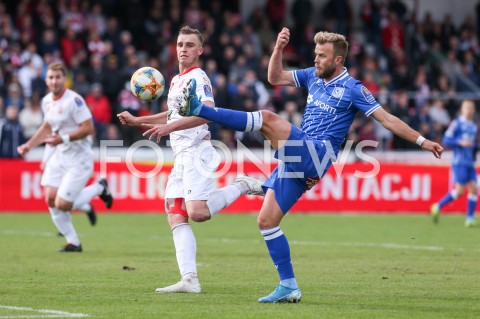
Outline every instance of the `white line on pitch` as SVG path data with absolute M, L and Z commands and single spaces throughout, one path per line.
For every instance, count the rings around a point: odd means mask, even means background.
M 17 315 L 0 316 L 0 318 L 4 319 L 9 318 L 81 318 L 90 317 L 90 315 L 81 313 L 73 313 L 62 311 L 56 310 L 40 309 L 36 309 L 28 307 L 22 307 L 12 306 L 0 305 L 0 308 L 18 311 L 30 311 L 40 313 L 43 315 L 21 315 L 15 316 Z
M 368 243 L 370 242 L 362 243 L 354 243 L 342 242 L 338 243 L 326 242 L 314 242 L 298 241 L 292 240 L 291 243 L 298 245 L 306 245 L 329 246 L 335 246 L 358 247 L 377 247 L 381 248 L 402 249 L 422 250 L 435 251 L 441 251 L 445 250 L 445 247 L 439 246 L 422 246 L 410 245 L 391 243 Z
M 42 237 L 56 237 L 56 233 L 54 231 L 50 232 L 37 231 L 21 230 L 2 230 L 4 231 L 0 231 L 0 234 L 5 235 L 19 235 L 23 236 Z
M 450 250 L 442 246 L 423 246 L 411 245 L 392 243 L 377 243 L 367 242 L 363 243 L 337 242 L 306 241 L 290 240 L 290 243 L 294 245 L 311 246 L 334 246 L 357 247 L 374 247 L 390 249 L 405 249 L 418 250 L 435 251 L 439 251 Z M 250 243 L 261 243 L 261 241 L 252 239 L 250 240 L 237 239 L 225 238 L 210 238 L 202 240 L 213 241 L 219 241 L 223 243 L 249 242 Z M 463 251 L 464 249 L 460 248 L 458 249 L 450 249 L 457 251 Z

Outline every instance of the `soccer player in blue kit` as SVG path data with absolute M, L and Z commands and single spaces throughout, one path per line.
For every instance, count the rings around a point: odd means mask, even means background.
M 475 154 L 477 150 L 477 126 L 474 121 L 475 107 L 474 101 L 470 100 L 462 101 L 460 117 L 452 121 L 441 142 L 446 146 L 453 149 L 454 153 L 453 157 L 451 170 L 453 175 L 454 189 L 446 194 L 439 202 L 432 205 L 431 210 L 431 214 L 435 223 L 438 223 L 441 208 L 447 204 L 455 200 L 465 192 L 465 188 L 468 187 L 467 208 L 467 214 L 465 224 L 466 227 L 470 227 L 475 226 L 474 217 L 478 194 L 477 189 L 477 175 L 475 167 Z
M 325 32 L 320 32 L 315 35 L 315 66 L 307 69 L 289 71 L 283 70 L 282 63 L 283 48 L 289 43 L 290 31 L 284 27 L 278 35 L 268 68 L 268 80 L 273 85 L 292 86 L 303 87 L 309 91 L 301 130 L 271 111 L 243 112 L 220 108 L 204 107 L 195 94 L 196 82 L 190 81 L 184 88 L 184 100 L 178 105 L 179 113 L 184 116 L 198 116 L 238 131 L 261 131 L 276 151 L 275 157 L 279 159 L 279 164 L 262 186 L 266 195 L 258 217 L 257 223 L 279 275 L 280 283 L 272 293 L 257 300 L 262 303 L 291 302 L 295 303 L 301 301 L 301 292 L 296 281 L 291 260 L 289 244 L 279 225 L 284 216 L 306 190 L 314 186 L 325 173 L 335 159 L 341 145 L 358 110 L 372 116 L 385 127 L 400 137 L 417 144 L 423 149 L 432 152 L 438 159 L 443 151 L 442 146 L 423 137 L 401 120 L 385 111 L 361 82 L 351 77 L 343 65 L 348 52 L 348 43 L 343 35 Z

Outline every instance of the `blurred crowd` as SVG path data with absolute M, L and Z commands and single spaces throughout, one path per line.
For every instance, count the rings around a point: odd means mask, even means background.
M 129 79 L 137 68 L 148 65 L 160 70 L 168 82 L 178 71 L 176 59 L 176 37 L 181 26 L 186 25 L 200 29 L 206 40 L 201 65 L 212 81 L 217 106 L 249 111 L 268 108 L 300 127 L 306 92 L 299 88 L 269 86 L 267 79 L 267 68 L 270 54 L 278 32 L 284 26 L 289 26 L 292 38 L 284 53 L 286 67 L 304 68 L 313 65 L 313 36 L 319 29 L 346 34 L 350 45 L 346 66 L 351 74 L 361 80 L 382 105 L 430 139 L 438 141 L 458 110 L 460 93 L 476 93 L 480 84 L 480 18 L 480 2 L 458 26 L 448 14 L 440 21 L 434 20 L 429 12 L 420 18 L 400 0 L 361 0 L 361 10 L 355 13 L 349 0 L 330 0 L 317 10 L 313 0 L 295 0 L 288 11 L 286 0 L 268 0 L 245 17 L 240 14 L 240 1 L 198 0 L 34 0 L 0 1 L 0 157 L 17 157 L 15 146 L 31 137 L 42 122 L 41 99 L 47 91 L 44 81 L 47 64 L 60 59 L 69 67 L 68 86 L 84 97 L 93 114 L 96 130 L 96 141 L 104 139 L 122 139 L 127 146 L 142 138 L 141 128 L 120 126 L 116 114 L 126 110 L 137 116 L 166 111 L 166 95 L 151 103 L 143 103 L 130 94 Z M 416 147 L 393 136 L 369 118 L 358 116 L 347 138 L 356 142 L 366 139 L 379 140 L 381 149 L 392 150 Z M 210 128 L 214 138 L 233 148 L 238 140 L 250 147 L 263 146 L 263 136 L 257 132 L 236 133 L 213 124 Z

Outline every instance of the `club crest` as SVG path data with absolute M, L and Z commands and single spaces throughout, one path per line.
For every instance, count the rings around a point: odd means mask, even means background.
M 333 93 L 332 91 L 332 96 L 335 98 L 339 99 L 343 96 L 345 89 L 346 88 L 340 87 L 335 87 Z

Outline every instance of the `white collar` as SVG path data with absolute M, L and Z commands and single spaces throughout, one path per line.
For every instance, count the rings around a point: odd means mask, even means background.
M 347 72 L 347 68 L 345 67 L 343 67 L 344 71 L 336 77 L 331 80 L 332 81 L 326 82 L 325 79 L 323 79 L 325 86 L 327 86 L 342 78 L 346 76 Z

